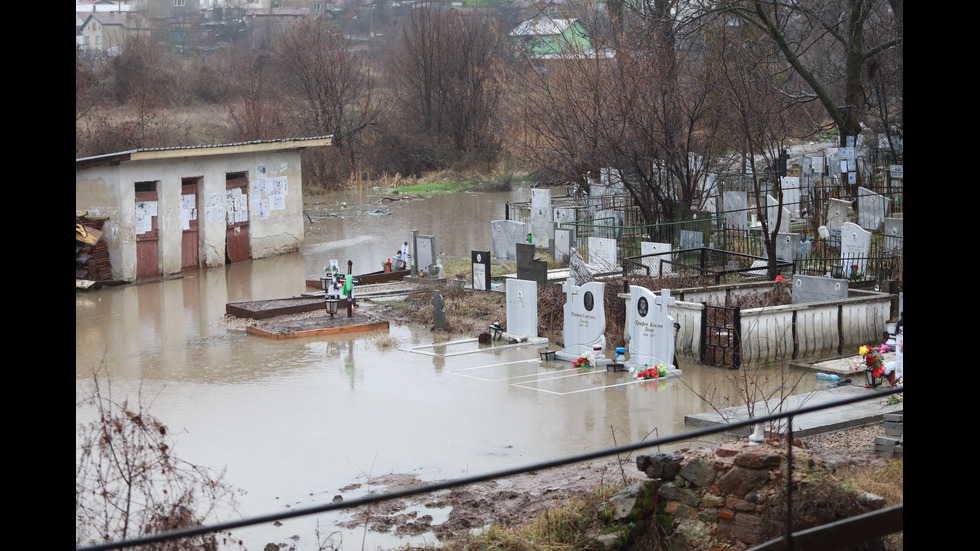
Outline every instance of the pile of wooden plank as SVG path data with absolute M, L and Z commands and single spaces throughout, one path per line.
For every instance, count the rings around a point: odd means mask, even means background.
M 112 275 L 107 243 L 103 238 L 102 226 L 105 220 L 101 219 L 76 216 L 76 280 L 83 280 L 99 282 L 112 280 Z

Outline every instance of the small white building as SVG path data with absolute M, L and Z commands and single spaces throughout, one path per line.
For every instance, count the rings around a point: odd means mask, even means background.
M 103 230 L 108 246 L 113 278 L 131 281 L 297 251 L 304 240 L 301 161 L 299 152 L 305 148 L 331 146 L 330 136 L 209 146 L 133 150 L 76 160 L 76 214 L 105 218 Z

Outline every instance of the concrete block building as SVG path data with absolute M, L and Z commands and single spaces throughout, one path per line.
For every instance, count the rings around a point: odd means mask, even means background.
M 133 150 L 76 160 L 76 214 L 105 218 L 103 233 L 108 245 L 113 277 L 124 280 L 148 279 L 189 270 L 297 251 L 304 240 L 301 149 L 332 145 L 330 136 L 209 146 Z

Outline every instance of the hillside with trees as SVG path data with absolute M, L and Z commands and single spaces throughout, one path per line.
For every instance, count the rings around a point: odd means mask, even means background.
M 333 135 L 335 148 L 306 152 L 304 177 L 309 186 L 337 189 L 351 177 L 410 176 L 433 171 L 535 171 L 545 179 L 586 185 L 602 169 L 612 168 L 649 221 L 675 219 L 677 209 L 698 208 L 700 180 L 722 160 L 751 175 L 776 165 L 778 152 L 793 142 L 871 132 L 892 162 L 900 161 L 903 120 L 903 12 L 901 0 L 843 0 L 806 2 L 663 0 L 628 2 L 541 4 L 487 1 L 450 9 L 449 4 L 381 2 L 367 7 L 289 18 L 289 25 L 262 24 L 246 10 L 226 10 L 219 19 L 203 10 L 194 24 L 160 17 L 146 20 L 152 32 L 131 33 L 122 43 L 98 53 L 76 46 L 76 158 L 132 149 Z M 540 37 L 545 50 L 523 48 L 511 33 L 523 22 L 534 20 L 538 30 L 573 21 L 590 45 L 558 35 Z

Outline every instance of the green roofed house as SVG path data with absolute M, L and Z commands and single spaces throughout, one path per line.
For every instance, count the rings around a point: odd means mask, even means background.
M 522 52 L 532 58 L 540 59 L 568 55 L 580 56 L 584 54 L 592 54 L 592 45 L 587 32 L 577 18 L 565 19 L 560 19 L 542 16 L 521 23 L 509 34 Z

